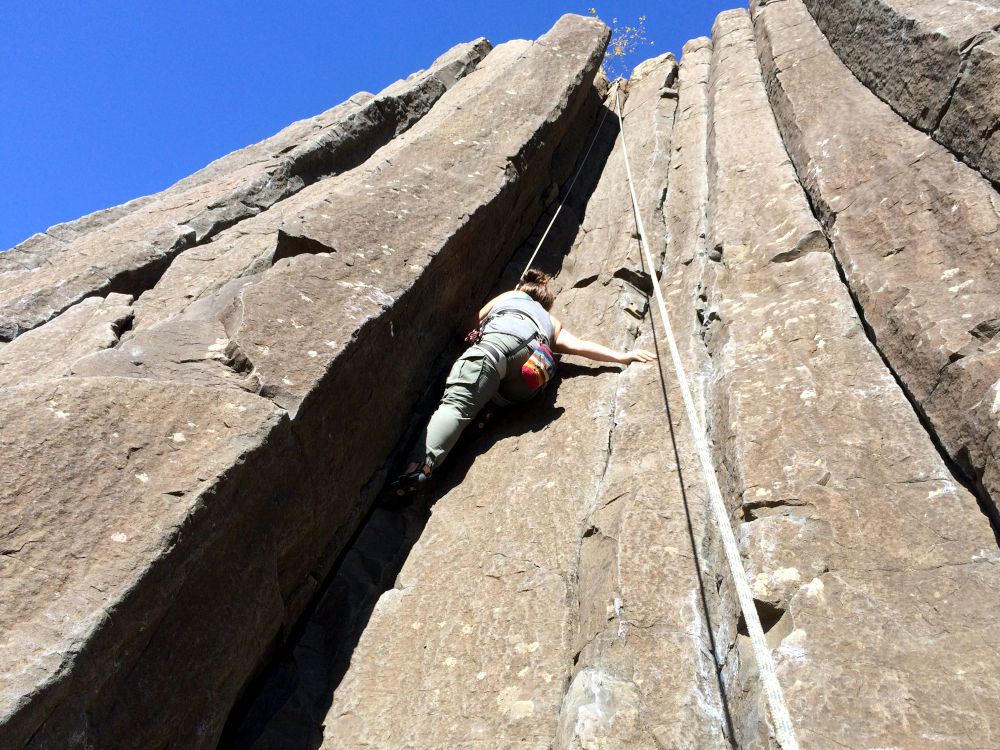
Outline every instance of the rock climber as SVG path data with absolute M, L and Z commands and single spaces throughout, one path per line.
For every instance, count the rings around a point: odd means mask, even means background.
M 417 440 L 404 471 L 389 487 L 400 496 L 417 490 L 443 461 L 455 444 L 462 431 L 490 400 L 502 405 L 529 400 L 539 393 L 556 370 L 553 353 L 579 355 L 595 361 L 625 364 L 656 360 L 656 354 L 642 349 L 622 352 L 573 336 L 550 312 L 554 297 L 548 286 L 550 276 L 532 267 L 526 271 L 517 289 L 503 293 L 490 300 L 479 312 L 479 327 L 465 339 L 472 343 L 454 364 L 447 379 L 444 394 L 438 407 Z

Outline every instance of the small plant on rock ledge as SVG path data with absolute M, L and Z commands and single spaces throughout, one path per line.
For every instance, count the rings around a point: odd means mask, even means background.
M 653 42 L 647 39 L 645 25 L 646 15 L 641 15 L 635 26 L 627 25 L 619 25 L 618 17 L 613 17 L 609 25 L 612 31 L 611 37 L 602 63 L 601 70 L 609 79 L 613 80 L 619 77 L 626 77 L 633 65 L 630 58 L 635 55 L 640 48 L 647 45 L 652 46 Z M 602 21 L 595 8 L 589 8 L 588 13 L 597 19 Z

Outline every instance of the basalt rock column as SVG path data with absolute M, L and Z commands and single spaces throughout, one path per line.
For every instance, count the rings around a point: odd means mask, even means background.
M 288 415 L 263 398 L 237 391 L 223 395 L 215 388 L 134 379 L 67 378 L 3 389 L 0 452 L 9 477 L 0 494 L 3 525 L 0 579 L 5 606 L 0 616 L 0 748 L 211 746 L 226 706 L 280 627 L 284 609 L 274 572 L 277 499 L 301 490 L 285 471 L 306 471 L 289 445 Z
M 0 339 L 9 340 L 46 322 L 84 297 L 122 291 L 135 296 L 153 284 L 178 253 L 292 195 L 317 178 L 355 166 L 379 147 L 417 121 L 451 85 L 477 64 L 489 50 L 488 42 L 482 40 L 457 47 L 439 59 L 431 69 L 392 85 L 374 98 L 363 94 L 313 119 L 294 124 L 264 142 L 230 154 L 164 192 L 53 230 L 48 235 L 37 236 L 0 257 Z
M 709 139 L 710 202 L 708 239 L 716 263 L 706 280 L 711 323 L 705 335 L 714 366 L 709 425 L 721 461 L 721 484 L 732 503 L 747 570 L 801 745 L 982 747 L 996 744 L 998 725 L 981 711 L 981 701 L 1000 687 L 996 616 L 1000 609 L 1000 560 L 989 524 L 972 495 L 955 482 L 900 388 L 869 341 L 786 153 L 765 92 L 751 23 L 745 10 L 722 13 L 714 26 Z M 726 660 L 726 687 L 739 747 L 767 743 L 766 710 L 756 694 L 755 668 L 746 637 L 739 635 L 735 601 L 726 600 L 729 611 L 717 638 Z M 875 643 L 879 659 L 868 658 Z
M 249 356 L 230 337 L 226 321 L 232 327 L 240 324 L 243 292 L 262 280 L 264 271 L 271 267 L 280 244 L 288 251 L 288 238 L 281 229 L 285 221 L 310 210 L 331 194 L 349 195 L 369 185 L 387 163 L 412 159 L 412 143 L 440 128 L 452 127 L 448 122 L 464 107 L 483 106 L 475 101 L 503 83 L 513 64 L 533 45 L 529 42 L 518 40 L 498 46 L 480 65 L 471 80 L 449 92 L 416 129 L 393 140 L 357 171 L 320 180 L 268 210 L 221 233 L 208 244 L 188 250 L 177 257 L 155 287 L 142 294 L 134 305 L 135 315 L 132 329 L 123 336 L 119 345 L 73 363 L 72 374 L 87 376 L 149 377 L 204 384 L 221 384 L 253 390 L 264 388 Z M 300 315 L 288 324 L 303 328 L 308 320 Z M 257 347 L 266 357 L 271 346 L 265 342 Z M 344 263 L 349 266 L 363 261 L 352 255 Z M 323 321 L 308 317 L 309 326 L 323 326 Z M 524 195 L 536 197 L 539 191 L 525 189 Z M 386 248 L 379 248 L 378 255 L 392 255 Z M 359 217 L 363 232 L 369 218 Z M 509 236 L 517 236 L 522 231 L 512 227 Z M 381 240 L 390 239 L 385 233 L 376 236 Z M 329 349 L 330 337 L 321 342 Z M 378 266 L 373 273 L 381 274 L 383 269 Z
M 693 452 L 682 413 L 668 414 L 664 382 L 672 380 L 666 347 L 651 334 L 647 317 L 637 346 L 659 350 L 664 359 L 657 365 L 631 365 L 618 379 L 608 460 L 595 496 L 587 501 L 588 510 L 576 574 L 579 609 L 572 680 L 562 706 L 557 747 L 670 747 L 722 745 L 723 719 L 698 578 L 681 475 L 671 440 L 672 429 L 679 435 L 679 451 L 688 459 Z M 625 125 L 592 196 L 582 228 L 586 233 L 569 256 L 576 275 L 593 275 L 596 284 L 627 270 L 643 272 L 641 285 L 650 292 L 640 255 L 625 170 L 622 139 L 627 145 L 645 229 L 658 264 L 664 248 L 663 200 L 667 187 L 678 93 L 676 64 L 670 55 L 647 61 L 633 71 L 623 108 Z M 686 324 L 694 321 L 693 306 L 688 299 Z M 690 91 L 691 80 L 685 80 L 682 92 Z
M 1000 143 L 997 133 L 1000 122 L 1000 34 L 1000 7 L 994 3 L 957 0 L 945 3 L 934 0 L 806 0 L 806 5 L 833 48 L 857 77 L 915 127 L 925 131 L 995 183 L 1000 182 Z
M 1000 258 L 996 251 L 1000 220 L 995 207 L 1000 198 L 985 179 L 923 133 L 915 130 L 860 84 L 838 59 L 799 0 L 781 0 L 754 8 L 757 43 L 771 102 L 797 173 L 830 236 L 837 259 L 879 349 L 948 452 L 982 487 L 986 502 L 996 508 L 1000 494 L 1000 474 L 996 465 L 1000 436 L 994 427 L 994 399 L 1000 368 L 996 350 L 1000 328 Z
M 352 191 L 339 182 L 346 226 L 380 249 L 362 264 L 355 253 L 287 256 L 262 274 L 239 279 L 184 309 L 176 341 L 151 354 L 136 336 L 114 347 L 144 364 L 122 379 L 119 359 L 91 356 L 72 365 L 90 374 L 3 389 L 3 459 L 17 480 L 0 491 L 4 523 L 0 571 L 5 601 L 17 601 L 0 616 L 4 638 L 0 712 L 0 746 L 192 747 L 214 747 L 230 707 L 268 651 L 280 642 L 366 510 L 378 481 L 368 486 L 405 422 L 407 409 L 432 357 L 465 309 L 459 288 L 471 296 L 514 245 L 521 224 L 533 225 L 555 171 L 554 154 L 586 103 L 608 33 L 597 21 L 568 17 L 485 86 L 468 83 L 476 93 L 394 155 L 395 170 L 373 163 Z M 419 229 L 383 221 L 400 206 L 395 189 L 424 195 Z M 446 165 L 427 156 L 447 153 L 458 132 L 474 136 L 477 125 L 493 150 L 453 147 Z M 405 321 L 424 320 L 441 317 L 400 347 Z M 466 214 L 447 191 L 463 179 Z M 453 299 L 444 303 L 426 290 L 450 288 Z M 487 254 L 481 265 L 468 259 L 474 243 Z M 313 215 L 304 205 L 297 226 L 307 226 Z M 400 255 L 381 252 L 388 238 Z M 365 183 L 382 191 L 379 198 L 366 193 Z

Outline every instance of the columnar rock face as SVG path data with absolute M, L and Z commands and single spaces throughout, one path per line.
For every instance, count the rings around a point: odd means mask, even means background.
M 593 107 L 592 84 L 609 31 L 597 21 L 568 16 L 536 43 L 518 43 L 479 75 L 467 75 L 436 103 L 428 125 L 393 143 L 391 167 L 379 151 L 355 172 L 356 188 L 379 196 L 347 192 L 336 176 L 321 180 L 307 198 L 342 202 L 334 229 L 352 232 L 349 247 L 317 246 L 330 235 L 305 240 L 306 231 L 326 231 L 321 210 L 299 202 L 294 241 L 278 221 L 272 240 L 283 251 L 273 266 L 266 257 L 249 277 L 240 271 L 180 310 L 152 303 L 157 287 L 145 292 L 133 308 L 158 311 L 159 322 L 129 333 L 123 330 L 133 313 L 127 297 L 112 294 L 98 305 L 88 300 L 31 332 L 63 348 L 32 377 L 24 360 L 37 361 L 38 341 L 16 340 L 4 349 L 4 460 L 13 478 L 2 492 L 4 599 L 18 602 L 3 613 L 2 746 L 213 746 L 233 700 L 297 618 L 372 501 L 371 483 L 407 420 L 407 408 L 452 326 L 482 294 L 539 215 L 549 187 L 570 169 Z M 395 235 L 372 218 L 411 211 L 421 217 L 420 236 L 401 228 Z M 458 132 L 479 147 L 457 148 Z M 406 206 L 396 199 L 400 193 L 414 196 Z
M 996 352 L 1000 315 L 1000 261 L 995 248 L 1000 219 L 996 209 L 998 196 L 989 183 L 925 135 L 911 128 L 858 82 L 840 62 L 799 0 L 783 0 L 759 8 L 756 23 L 758 43 L 776 115 L 798 175 L 829 232 L 838 261 L 883 354 L 947 450 L 983 487 L 994 509 L 1000 501 L 993 410 L 994 385 L 1000 377 Z
M 996 133 L 1000 124 L 1000 96 L 997 85 L 1000 80 L 1000 35 L 1000 7 L 994 3 L 959 0 L 944 3 L 933 0 L 806 0 L 807 7 L 838 55 L 863 83 L 918 129 L 927 132 L 995 183 L 1000 182 L 1000 142 Z
M 942 609 L 938 599 L 920 592 L 992 590 L 1000 583 L 1000 569 L 985 558 L 993 534 L 969 492 L 956 484 L 896 382 L 869 341 L 788 158 L 765 93 L 750 20 L 745 10 L 721 14 L 713 31 L 709 146 L 710 188 L 708 245 L 719 250 L 709 281 L 708 306 L 714 314 L 706 335 L 713 366 L 710 424 L 728 496 L 734 501 L 747 567 L 801 741 L 809 747 L 832 741 L 851 747 L 933 743 L 940 747 L 989 745 L 996 737 L 997 725 L 977 712 L 987 688 L 965 677 L 996 661 L 996 654 L 980 639 L 983 632 L 996 634 L 996 601 L 973 614 L 964 608 Z M 752 682 L 733 692 L 738 745 L 752 745 L 757 720 L 753 707 L 740 708 L 738 701 L 754 695 Z M 728 657 L 732 686 L 747 682 L 748 644 L 733 632 L 718 639 L 739 646 Z M 869 662 L 858 652 L 877 641 L 879 658 Z M 945 694 L 948 707 L 929 709 Z M 838 646 L 849 632 L 854 648 Z M 735 629 L 736 613 L 723 623 Z M 908 636 L 879 639 L 892 631 Z M 871 570 L 887 571 L 874 579 Z
M 0 748 L 223 747 L 778 747 L 733 576 L 749 582 L 800 747 L 982 748 L 1000 746 L 995 696 L 1000 692 L 1000 295 L 992 65 L 997 3 L 909 0 L 757 0 L 719 16 L 709 37 L 643 63 L 620 85 L 596 75 L 609 31 L 596 20 L 566 15 L 540 40 L 465 44 L 376 96 L 365 94 L 216 162 L 165 191 L 49 230 L 0 256 L 0 445 L 6 470 L 0 506 Z M 372 503 L 437 395 L 458 323 L 490 296 L 515 284 L 561 199 L 566 201 L 535 263 L 554 274 L 555 314 L 572 333 L 619 348 L 655 349 L 659 363 L 620 367 L 569 357 L 540 399 L 486 416 L 437 472 L 429 492 L 404 513 Z M 734 529 L 743 569 L 728 569 L 696 446 L 704 439 Z M 689 419 L 660 318 L 648 303 L 657 274 L 695 414 Z M 626 145 L 655 266 L 642 259 L 624 163 Z
M 398 578 L 397 588 L 379 601 L 327 717 L 324 746 L 455 746 L 477 741 L 505 746 L 592 746 L 595 742 L 637 747 L 722 737 L 717 706 L 713 714 L 712 669 L 703 667 L 699 645 L 707 636 L 698 601 L 685 516 L 675 506 L 680 494 L 672 474 L 648 484 L 634 468 L 673 460 L 666 423 L 642 420 L 649 410 L 664 412 L 656 369 L 648 368 L 622 387 L 616 368 L 585 367 L 566 361 L 563 367 L 578 376 L 564 378 L 537 414 L 521 413 L 514 431 L 506 431 L 469 466 L 462 483 L 437 499 L 425 530 Z M 582 220 L 578 239 L 560 265 L 558 317 L 575 334 L 623 346 L 643 309 L 640 291 L 622 278 L 643 286 L 638 244 L 634 239 L 619 136 Z M 638 187 L 654 240 L 662 248 L 662 199 L 676 97 L 676 63 L 667 56 L 645 63 L 633 76 L 624 108 L 634 173 L 647 176 Z M 384 721 L 405 710 L 406 723 Z M 416 657 L 421 666 L 411 671 L 402 667 Z M 556 421 L 546 409 L 565 410 Z
M 701 538 L 701 507 L 690 507 L 682 466 L 694 451 L 682 412 L 672 412 L 659 368 L 631 365 L 619 378 L 613 402 L 614 423 L 610 433 L 608 458 L 598 491 L 589 502 L 576 575 L 579 607 L 573 678 L 564 701 L 556 747 L 678 747 L 724 743 L 722 709 L 712 656 L 701 648 L 710 630 L 693 543 Z M 663 206 L 675 134 L 678 85 L 673 60 L 658 58 L 644 63 L 633 72 L 623 109 L 625 125 L 590 202 L 582 228 L 586 232 L 568 258 L 607 257 L 601 263 L 598 283 L 626 260 L 640 267 L 638 241 L 630 234 L 634 224 L 625 187 L 622 141 L 627 145 L 646 233 L 652 246 L 662 250 L 666 229 Z M 666 346 L 646 325 L 635 343 L 666 356 Z M 680 84 L 682 92 L 691 86 L 687 69 Z M 674 389 L 670 389 L 675 410 L 680 401 Z M 607 237 L 593 230 L 605 222 Z M 561 296 L 573 300 L 571 290 Z M 692 523 L 700 534 L 692 536 Z

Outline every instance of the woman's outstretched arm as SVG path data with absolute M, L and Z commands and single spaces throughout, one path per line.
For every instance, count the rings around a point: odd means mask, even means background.
M 559 353 L 583 356 L 596 361 L 611 362 L 623 364 L 634 362 L 646 362 L 658 359 L 654 353 L 641 349 L 636 349 L 629 352 L 621 352 L 591 341 L 581 339 L 570 333 L 559 324 L 556 331 L 554 345 L 554 351 Z

